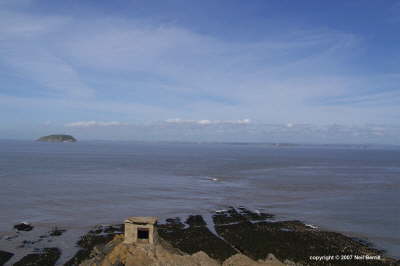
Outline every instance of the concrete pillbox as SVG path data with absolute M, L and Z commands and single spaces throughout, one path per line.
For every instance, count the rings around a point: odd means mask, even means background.
M 133 244 L 131 243 L 140 244 L 154 244 L 157 239 L 157 233 L 155 229 L 155 226 L 157 222 L 157 217 L 129 217 L 124 222 L 125 227 L 124 242 L 126 244 Z

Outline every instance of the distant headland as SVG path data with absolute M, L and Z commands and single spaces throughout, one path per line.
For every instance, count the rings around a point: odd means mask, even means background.
M 45 136 L 38 138 L 37 141 L 48 142 L 75 142 L 77 141 L 74 137 L 70 135 L 60 134 L 55 134 L 51 135 Z

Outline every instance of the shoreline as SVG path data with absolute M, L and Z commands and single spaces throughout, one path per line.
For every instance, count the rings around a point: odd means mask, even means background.
M 352 260 L 353 265 L 361 261 L 366 262 L 365 256 L 381 256 L 385 261 L 379 261 L 380 265 L 399 265 L 395 258 L 389 258 L 384 251 L 378 249 L 370 242 L 336 232 L 326 231 L 300 221 L 276 219 L 275 215 L 250 211 L 243 207 L 235 208 L 231 207 L 225 210 L 221 210 L 214 213 L 211 220 L 213 224 L 210 224 L 210 220 L 205 221 L 201 215 L 191 214 L 184 222 L 178 217 L 172 217 L 157 226 L 159 236 L 177 249 L 187 254 L 191 254 L 202 251 L 212 258 L 221 262 L 236 254 L 231 247 L 254 260 L 265 259 L 270 253 L 281 261 L 289 260 L 302 265 L 317 265 L 312 261 L 330 260 L 330 254 L 342 256 L 351 255 L 361 258 L 357 261 Z M 124 229 L 120 225 L 97 226 L 82 237 L 90 235 L 97 240 L 99 245 L 104 245 L 116 235 L 121 235 Z M 24 240 L 23 233 L 18 235 L 19 241 L 26 241 L 33 250 L 46 252 L 51 252 L 52 256 L 58 260 L 62 255 L 66 261 L 65 255 L 59 249 L 59 255 L 55 249 L 44 251 L 45 246 L 35 247 L 35 240 Z M 319 246 L 314 251 L 310 250 L 300 254 L 298 249 L 309 245 Z M 46 248 L 57 248 L 56 242 L 49 241 Z M 30 254 L 18 259 L 38 259 L 41 255 L 34 257 Z M 201 242 L 209 243 L 205 246 L 199 246 L 198 236 L 203 235 Z M 256 239 L 262 235 L 256 242 L 249 242 L 245 239 L 251 236 Z M 339 252 L 342 245 L 347 247 L 347 252 Z M 266 245 L 264 242 L 273 239 L 272 249 L 270 244 Z M 89 256 L 95 245 L 84 253 Z M 214 250 L 220 250 L 220 254 L 214 254 L 210 247 Z M 11 258 L 6 265 L 17 262 Z M 45 264 L 48 265 L 63 265 L 61 260 L 56 264 Z M 90 257 L 80 257 L 81 262 Z M 75 258 L 78 253 L 83 251 L 78 251 L 74 254 Z M 194 241 L 187 241 L 188 237 Z M 69 243 L 73 247 L 76 243 Z M 63 264 L 67 265 L 80 265 L 78 264 Z M 53 236 L 54 239 L 60 236 Z M 242 235 L 238 238 L 234 236 Z M 63 233 L 68 234 L 68 231 Z
M 18 241 L 21 242 L 24 240 L 33 241 L 41 235 L 45 234 L 53 228 L 58 227 L 66 229 L 68 233 L 63 235 L 63 242 L 70 241 L 73 243 L 66 248 L 64 244 L 63 249 L 67 250 L 69 254 L 77 249 L 73 247 L 80 237 L 92 229 L 97 224 L 81 223 L 75 223 L 71 225 L 59 222 L 32 222 L 36 229 L 31 232 L 23 232 L 19 237 L 15 239 L 14 243 L 7 243 L 6 238 L 14 236 L 16 232 L 13 230 L 7 230 L 0 231 L 0 250 L 6 250 L 15 253 L 27 253 L 29 251 L 17 250 Z M 299 220 L 303 222 L 304 224 L 317 225 L 320 230 L 334 232 L 356 239 L 364 240 L 372 245 L 372 247 L 378 250 L 384 250 L 386 255 L 395 259 L 400 260 L 400 254 L 398 254 L 392 250 L 386 248 L 386 246 L 374 241 L 375 237 L 353 231 L 333 229 L 332 227 L 318 223 L 315 223 L 303 216 L 298 217 L 287 215 L 287 213 L 281 214 L 277 213 L 273 219 L 276 221 Z M 217 234 L 213 225 L 212 215 L 213 215 L 215 211 L 207 211 L 201 210 L 199 214 L 203 217 L 207 224 L 208 229 L 214 234 Z M 176 213 L 169 215 L 164 215 L 160 217 L 159 222 L 165 223 L 168 218 L 175 217 L 181 217 L 183 221 L 184 219 L 189 216 L 194 214 L 190 212 L 185 212 L 181 213 Z M 98 225 L 105 225 L 119 224 L 124 218 L 119 219 L 111 219 L 108 221 L 104 221 Z M 12 229 L 13 225 L 11 223 L 8 227 Z M 53 239 L 56 244 L 58 239 Z M 252 207 L 253 211 L 258 209 L 253 207 Z M 267 208 L 258 208 L 264 210 Z M 62 256 L 66 253 L 63 251 Z

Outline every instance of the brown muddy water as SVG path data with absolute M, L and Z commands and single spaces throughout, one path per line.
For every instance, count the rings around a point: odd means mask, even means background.
M 75 252 L 74 244 L 78 238 L 96 224 L 120 223 L 128 216 L 157 216 L 162 220 L 169 217 L 202 214 L 207 221 L 214 211 L 232 206 L 245 206 L 251 209 L 276 214 L 278 219 L 297 219 L 326 229 L 369 240 L 378 248 L 387 250 L 389 256 L 400 257 L 400 148 L 391 146 L 357 146 L 335 145 L 327 146 L 305 145 L 280 147 L 264 144 L 206 144 L 115 142 L 42 143 L 26 141 L 0 141 L 0 249 L 16 253 L 10 264 L 25 254 L 39 247 L 60 247 L 63 252 L 60 264 Z M 36 241 L 55 226 L 68 230 L 61 236 L 48 238 L 22 247 L 22 240 Z M 16 235 L 12 225 L 26 220 L 35 226 L 34 230 Z

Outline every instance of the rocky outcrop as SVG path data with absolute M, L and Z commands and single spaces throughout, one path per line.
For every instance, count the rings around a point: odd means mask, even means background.
M 356 240 L 339 233 L 319 230 L 318 228 L 305 224 L 300 221 L 274 221 L 267 219 L 263 221 L 259 219 L 244 208 L 230 208 L 213 215 L 216 233 L 228 243 L 233 246 L 243 254 L 256 261 L 265 259 L 269 254 L 273 254 L 280 260 L 290 265 L 292 262 L 305 265 L 321 265 L 321 261 L 311 259 L 317 256 L 335 255 L 332 263 L 326 264 L 329 265 L 395 265 L 395 260 L 385 257 L 382 251 L 372 248 L 370 244 Z M 373 256 L 381 258 L 376 260 L 341 260 L 342 255 L 346 259 L 346 255 Z
M 33 230 L 34 227 L 30 224 L 26 222 L 24 222 L 14 225 L 14 229 L 18 230 L 19 231 L 29 231 Z
M 83 236 L 81 238 L 77 243 L 77 244 L 81 249 L 69 260 L 65 263 L 65 266 L 73 266 L 78 265 L 88 258 L 92 256 L 93 253 L 96 254 L 96 251 L 101 249 L 105 246 L 116 236 L 122 236 L 123 230 L 123 225 L 112 225 L 108 226 L 97 226 L 92 230 Z M 110 250 L 106 248 L 103 252 L 107 252 Z
M 216 265 L 229 266 L 271 266 L 352 265 L 373 265 L 390 266 L 399 265 L 399 262 L 385 256 L 383 252 L 374 248 L 367 242 L 348 237 L 339 233 L 320 230 L 314 226 L 305 224 L 300 221 L 275 221 L 273 215 L 252 211 L 242 207 L 216 211 L 212 217 L 215 232 L 212 233 L 201 215 L 191 215 L 183 222 L 178 218 L 167 219 L 165 223 L 157 225 L 157 240 L 155 244 L 149 244 L 123 243 L 124 225 L 106 226 L 99 226 L 82 237 L 77 244 L 82 248 L 65 265 L 118 266 L 122 265 L 129 266 L 144 265 L 155 266 L 168 265 L 172 266 L 191 265 L 212 266 Z M 356 255 L 360 258 L 349 259 L 347 255 Z M 324 258 L 333 255 L 332 258 Z
M 50 135 L 41 137 L 36 141 L 47 142 L 75 142 L 77 141 L 74 137 L 70 135 L 60 134 L 53 134 L 55 135 Z
M 222 266 L 273 266 L 285 266 L 287 265 L 283 263 L 276 259 L 274 255 L 270 254 L 268 256 L 265 260 L 261 260 L 255 261 L 246 256 L 242 254 L 236 254 L 229 258 L 223 262 Z
M 116 235 L 112 241 L 107 244 L 101 249 L 96 248 L 92 251 L 90 259 L 84 261 L 79 265 L 84 266 L 113 266 L 117 265 L 134 266 L 141 266 L 145 265 L 152 266 L 163 266 L 167 265 L 172 266 L 222 266 L 286 266 L 271 255 L 267 260 L 254 261 L 242 254 L 237 254 L 229 258 L 221 263 L 218 261 L 209 257 L 205 252 L 199 251 L 191 255 L 186 254 L 179 250 L 174 248 L 168 243 L 161 239 L 156 244 L 151 246 L 147 245 L 123 244 L 123 235 Z

